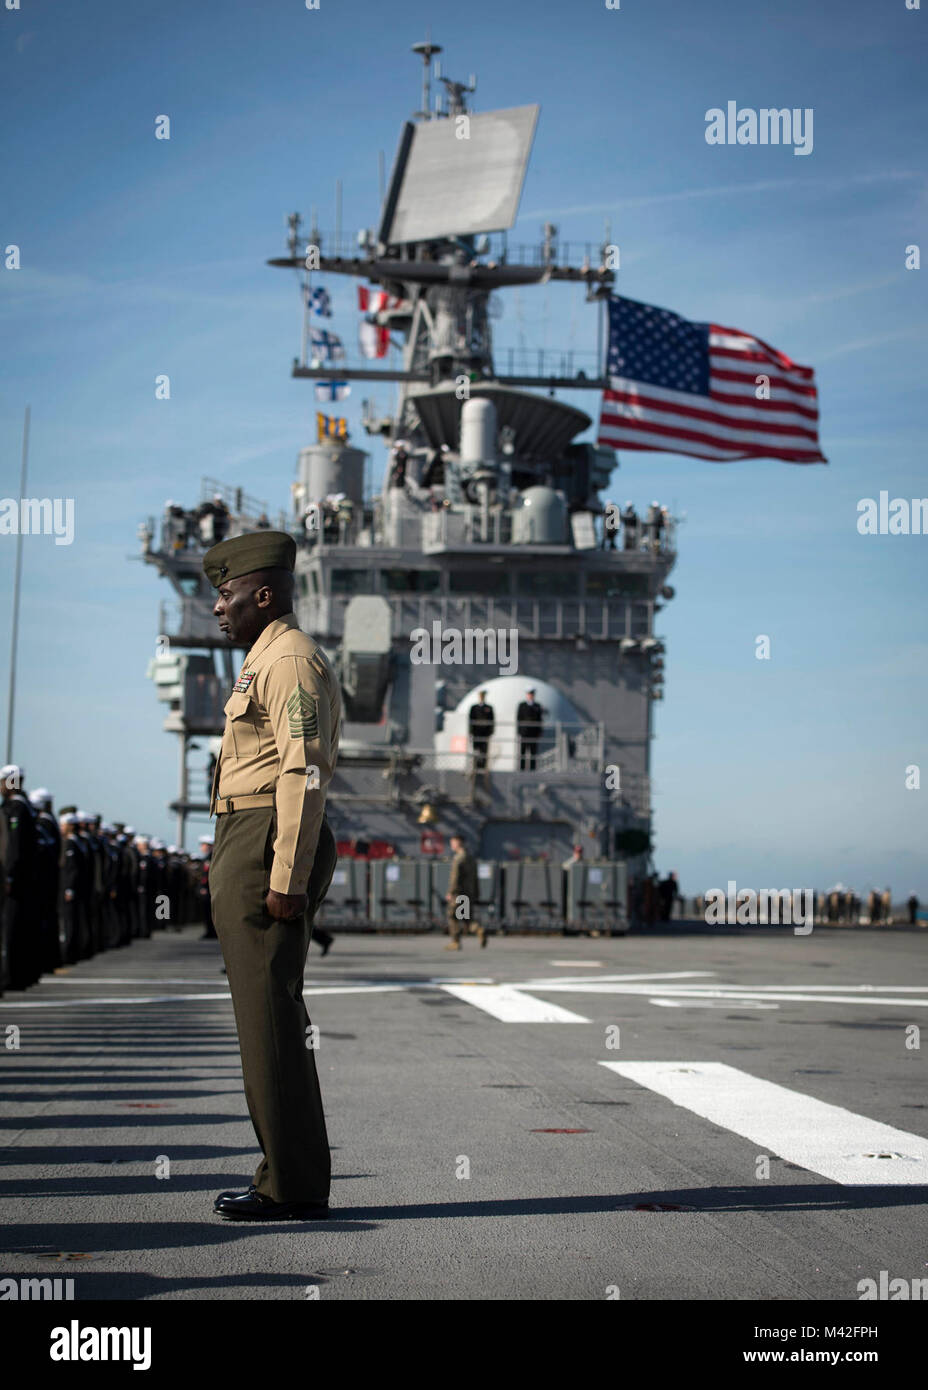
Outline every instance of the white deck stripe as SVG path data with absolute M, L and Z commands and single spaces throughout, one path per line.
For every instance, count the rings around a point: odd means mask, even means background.
M 483 1010 L 503 1022 L 587 1023 L 591 1020 L 556 1005 L 540 1000 L 508 985 L 487 986 L 443 985 L 444 991 Z
M 559 986 L 566 988 L 574 984 L 614 985 L 626 982 L 645 981 L 660 982 L 665 980 L 692 979 L 699 977 L 712 977 L 716 972 L 706 971 L 676 971 L 672 972 L 652 972 L 590 976 L 547 976 L 512 982 L 516 988 L 537 989 Z M 703 986 L 693 985 L 693 989 Z
M 592 960 L 558 960 L 549 960 L 549 965 L 557 967 L 574 968 L 578 969 L 582 968 L 603 967 L 604 963 L 600 961 Z
M 723 1000 L 703 998 L 691 996 L 684 998 L 675 998 L 649 997 L 648 1001 L 651 1005 L 664 1007 L 679 1008 L 695 1008 L 718 1009 L 729 1008 L 736 1004 L 745 1009 L 766 1010 L 779 1010 L 779 1004 L 770 1002 L 762 1002 L 739 998 L 727 998 Z
M 720 1062 L 600 1062 L 603 1066 L 643 1086 L 691 1112 L 756 1144 L 762 1152 L 770 1152 L 843 1185 L 928 1185 L 928 1140 L 759 1078 Z M 901 1159 L 866 1159 L 866 1152 L 899 1152 Z
M 732 987 L 672 986 L 656 981 L 646 985 L 629 985 L 611 984 L 598 981 L 587 983 L 550 983 L 536 982 L 532 987 L 545 992 L 575 992 L 595 994 L 616 994 L 672 997 L 682 999 L 717 999 L 735 1002 L 742 1000 L 778 1000 L 788 1002 L 841 1003 L 912 1008 L 928 1007 L 928 992 L 922 991 L 926 996 L 920 999 L 911 997 L 856 993 L 848 994 L 827 994 L 815 992 L 814 988 L 808 992 L 778 990 L 774 988 L 762 990 Z

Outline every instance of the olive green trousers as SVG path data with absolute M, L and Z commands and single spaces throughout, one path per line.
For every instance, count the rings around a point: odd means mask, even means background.
M 226 967 L 236 1022 L 248 1109 L 263 1156 L 252 1180 L 259 1193 L 276 1202 L 328 1201 L 330 1185 L 330 1154 L 309 1018 L 303 999 L 305 963 L 311 939 L 313 918 L 329 886 L 337 858 L 334 838 L 324 819 L 307 891 L 307 910 L 299 919 L 278 922 L 266 910 L 276 831 L 276 811 L 271 807 L 242 810 L 218 816 L 209 879 L 213 917 Z

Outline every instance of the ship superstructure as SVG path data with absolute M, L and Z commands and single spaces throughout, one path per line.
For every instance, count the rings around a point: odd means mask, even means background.
M 537 106 L 473 114 L 465 103 L 474 86 L 443 80 L 447 95 L 431 109 L 430 74 L 437 45 L 416 45 L 424 61 L 423 109 L 404 127 L 377 230 L 363 232 L 352 248 L 312 230 L 304 241 L 298 215 L 291 216 L 288 255 L 269 263 L 299 272 L 304 293 L 319 276 L 350 275 L 375 295 L 367 331 L 403 349 L 401 365 L 378 360 L 334 367 L 305 331 L 294 378 L 399 383 L 398 407 L 387 417 L 367 409 L 364 428 L 390 450 L 382 486 L 373 497 L 365 489 L 368 455 L 345 440 L 325 437 L 301 451 L 285 525 L 298 538 L 298 619 L 332 657 L 342 683 L 345 711 L 338 767 L 329 792 L 329 818 L 340 842 L 382 843 L 400 857 L 421 856 L 424 833 L 463 831 L 484 859 L 563 859 L 580 842 L 589 858 L 646 858 L 651 826 L 649 763 L 652 704 L 662 694 L 663 644 L 653 630 L 675 558 L 675 522 L 658 508 L 623 530 L 604 494 L 617 461 L 612 450 L 577 441 L 592 419 L 554 393 L 603 389 L 605 380 L 538 354 L 534 372 L 494 358 L 492 325 L 498 292 L 561 280 L 581 284 L 597 316 L 614 283 L 603 248 L 572 266 L 552 227 L 532 252 L 508 246 L 538 116 Z M 152 666 L 182 745 L 178 839 L 187 816 L 206 811 L 205 792 L 188 771 L 190 743 L 218 736 L 235 666 L 211 615 L 213 597 L 200 567 L 204 544 L 269 521 L 264 506 L 207 481 L 198 515 L 169 510 L 157 545 L 152 524 L 145 530 L 145 556 L 175 586 L 176 602 L 161 618 L 166 651 Z M 517 712 L 531 689 L 542 710 L 541 737 L 528 756 Z M 495 715 L 487 748 L 475 747 L 469 716 L 481 690 Z

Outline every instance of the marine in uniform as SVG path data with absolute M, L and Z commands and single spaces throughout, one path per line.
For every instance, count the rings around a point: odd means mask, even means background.
M 473 910 L 479 899 L 479 887 L 476 861 L 469 852 L 461 836 L 451 836 L 450 844 L 453 852 L 448 889 L 446 896 L 448 929 L 451 939 L 445 949 L 461 950 L 461 933 L 470 930 L 476 931 L 481 947 L 486 947 L 487 931 L 473 919 Z M 464 896 L 466 903 L 459 905 L 457 899 Z M 463 916 L 457 916 L 460 909 L 464 909 Z
M 298 626 L 292 607 L 296 542 L 286 533 L 263 530 L 223 541 L 205 554 L 203 568 L 219 594 L 213 611 L 231 644 L 248 652 L 225 709 L 226 723 L 211 794 L 211 810 L 217 817 L 209 880 L 213 918 L 223 954 L 236 1018 L 247 1105 L 263 1155 L 247 1192 L 219 1194 L 214 1209 L 227 1218 L 250 1220 L 313 1218 L 328 1215 L 330 1154 L 308 1016 L 303 999 L 303 977 L 314 915 L 328 888 L 336 862 L 336 844 L 325 818 L 325 795 L 336 763 L 341 715 L 340 685 L 324 653 Z

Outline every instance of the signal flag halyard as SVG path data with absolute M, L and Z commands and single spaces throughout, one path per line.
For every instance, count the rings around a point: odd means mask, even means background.
M 748 458 L 773 458 L 803 464 L 827 462 L 819 448 L 817 392 L 813 369 L 795 364 L 788 357 L 752 335 L 710 323 L 693 323 L 670 311 L 621 297 L 609 300 L 610 331 L 606 374 L 611 386 L 603 392 L 598 443 L 610 447 L 680 453 L 722 462 Z

